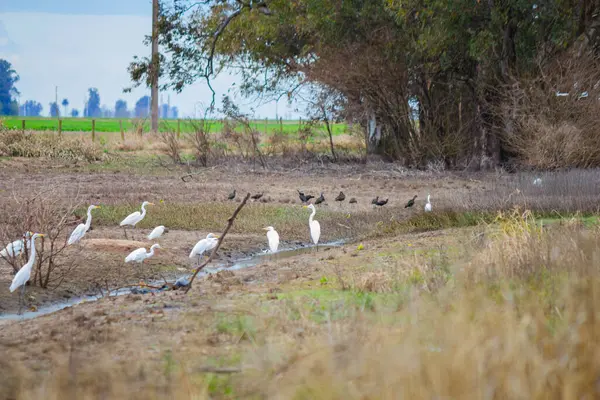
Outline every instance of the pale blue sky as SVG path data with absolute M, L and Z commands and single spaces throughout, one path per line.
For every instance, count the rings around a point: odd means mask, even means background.
M 139 88 L 126 94 L 121 91 L 130 84 L 127 67 L 134 55 L 144 55 L 150 51 L 142 43 L 151 26 L 151 0 L 99 0 L 93 1 L 71 0 L 0 0 L 0 57 L 9 60 L 22 79 L 16 86 L 21 93 L 20 101 L 32 99 L 42 102 L 45 116 L 49 111 L 49 103 L 54 101 L 55 86 L 58 86 L 59 102 L 63 98 L 68 98 L 72 107 L 82 110 L 88 87 L 97 87 L 101 97 L 101 103 L 112 108 L 117 98 L 125 99 L 131 109 L 139 97 L 150 92 L 147 88 Z M 195 111 L 200 109 L 200 102 L 206 104 L 210 103 L 210 93 L 204 83 L 197 83 L 179 94 L 171 93 L 171 105 L 177 106 L 183 116 L 193 116 Z M 223 73 L 213 83 L 218 99 L 230 88 L 237 78 Z M 257 107 L 256 116 L 273 118 L 275 114 L 275 103 Z M 278 109 L 280 116 L 297 117 L 284 101 L 280 101 Z M 243 109 L 247 111 L 253 106 L 248 100 L 238 99 Z M 163 93 L 163 99 L 166 103 L 168 93 Z

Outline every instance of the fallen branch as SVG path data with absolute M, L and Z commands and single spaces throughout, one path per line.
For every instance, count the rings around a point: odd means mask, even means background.
M 203 171 L 198 171 L 200 172 L 190 173 L 189 173 L 180 177 L 180 179 L 184 182 L 189 182 L 185 179 L 190 178 L 191 178 L 198 175 L 201 175 L 205 172 Z
M 232 215 L 228 220 L 227 226 L 223 232 L 220 236 L 216 246 L 213 250 L 210 256 L 203 264 L 198 267 L 191 278 L 187 288 L 185 292 L 187 294 L 191 288 L 193 282 L 197 275 L 204 267 L 210 263 L 216 254 L 229 230 L 232 226 L 237 216 L 241 210 L 245 205 L 250 197 L 250 193 L 247 193 L 245 197 L 241 203 L 237 208 Z
M 204 366 L 197 369 L 197 372 L 213 373 L 222 374 L 227 374 L 238 373 L 242 372 L 241 368 L 229 367 L 231 368 L 224 367 L 220 368 L 216 367 Z

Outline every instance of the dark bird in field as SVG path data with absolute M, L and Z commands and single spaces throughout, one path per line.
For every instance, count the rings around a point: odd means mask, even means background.
M 377 197 L 379 196 L 375 197 L 376 198 L 372 199 L 371 204 L 374 205 L 376 204 L 379 198 Z
M 301 201 L 304 203 L 307 201 L 306 196 L 304 193 L 305 192 L 301 192 L 297 189 L 298 194 Z
M 385 206 L 383 205 L 387 204 L 389 199 L 385 199 L 387 200 L 377 200 L 375 203 L 375 205 L 380 206 Z
M 322 191 L 320 195 L 317 199 L 316 199 L 314 204 L 319 204 L 325 201 L 324 195 Z
M 349 202 L 351 204 L 356 204 L 357 202 L 356 197 L 355 199 L 354 197 L 350 199 Z
M 236 194 L 236 190 L 234 188 L 233 192 L 231 192 L 228 196 L 228 200 L 233 200 L 235 198 Z
M 298 190 L 297 189 L 299 196 L 300 200 L 304 203 L 308 202 L 311 199 L 315 197 L 316 196 L 310 195 L 306 195 Z
M 344 193 L 341 190 L 340 192 L 336 198 L 335 197 L 335 201 L 339 201 L 340 202 L 344 201 L 346 197 Z
M 259 193 L 259 194 L 252 195 L 251 198 L 255 200 L 256 200 L 260 199 L 263 195 L 263 193 Z
M 416 195 L 406 203 L 405 208 L 407 208 L 411 207 L 415 204 L 415 200 L 417 197 L 417 195 Z

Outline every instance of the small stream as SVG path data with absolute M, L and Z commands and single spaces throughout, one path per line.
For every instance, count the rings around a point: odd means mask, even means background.
M 105 295 L 97 294 L 71 297 L 71 298 L 42 306 L 35 311 L 24 311 L 20 314 L 16 313 L 10 313 L 0 314 L 0 321 L 19 320 L 31 319 L 48 314 L 79 304 L 87 302 L 92 302 L 108 296 L 112 297 L 130 294 L 146 294 L 151 292 L 155 293 L 171 289 L 162 281 L 148 282 L 149 286 L 162 286 L 162 289 L 140 289 L 136 287 L 116 289 Z M 207 267 L 198 274 L 198 278 L 225 270 L 233 271 L 252 267 L 259 264 L 264 261 L 275 261 L 307 253 L 315 252 L 315 245 L 298 247 L 284 248 L 273 254 L 266 252 L 259 253 L 234 261 L 232 265 L 226 265 L 222 264 L 211 267 Z M 167 280 L 167 284 L 172 284 L 176 287 L 186 287 L 192 274 L 187 274 L 178 277 L 172 280 Z M 319 244 L 318 248 L 318 252 L 335 247 L 341 246 L 346 240 L 340 240 Z

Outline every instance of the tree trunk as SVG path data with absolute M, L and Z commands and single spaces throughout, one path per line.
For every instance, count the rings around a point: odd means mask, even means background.
M 153 0 L 152 5 L 152 43 L 151 66 L 151 131 L 155 134 L 158 130 L 158 85 L 159 65 L 158 42 L 158 19 L 159 7 L 158 0 Z
M 332 135 L 332 130 L 330 125 L 329 120 L 325 114 L 324 116 L 324 120 L 328 133 L 329 136 L 330 148 L 334 162 L 337 162 L 337 157 L 334 150 L 334 145 Z

